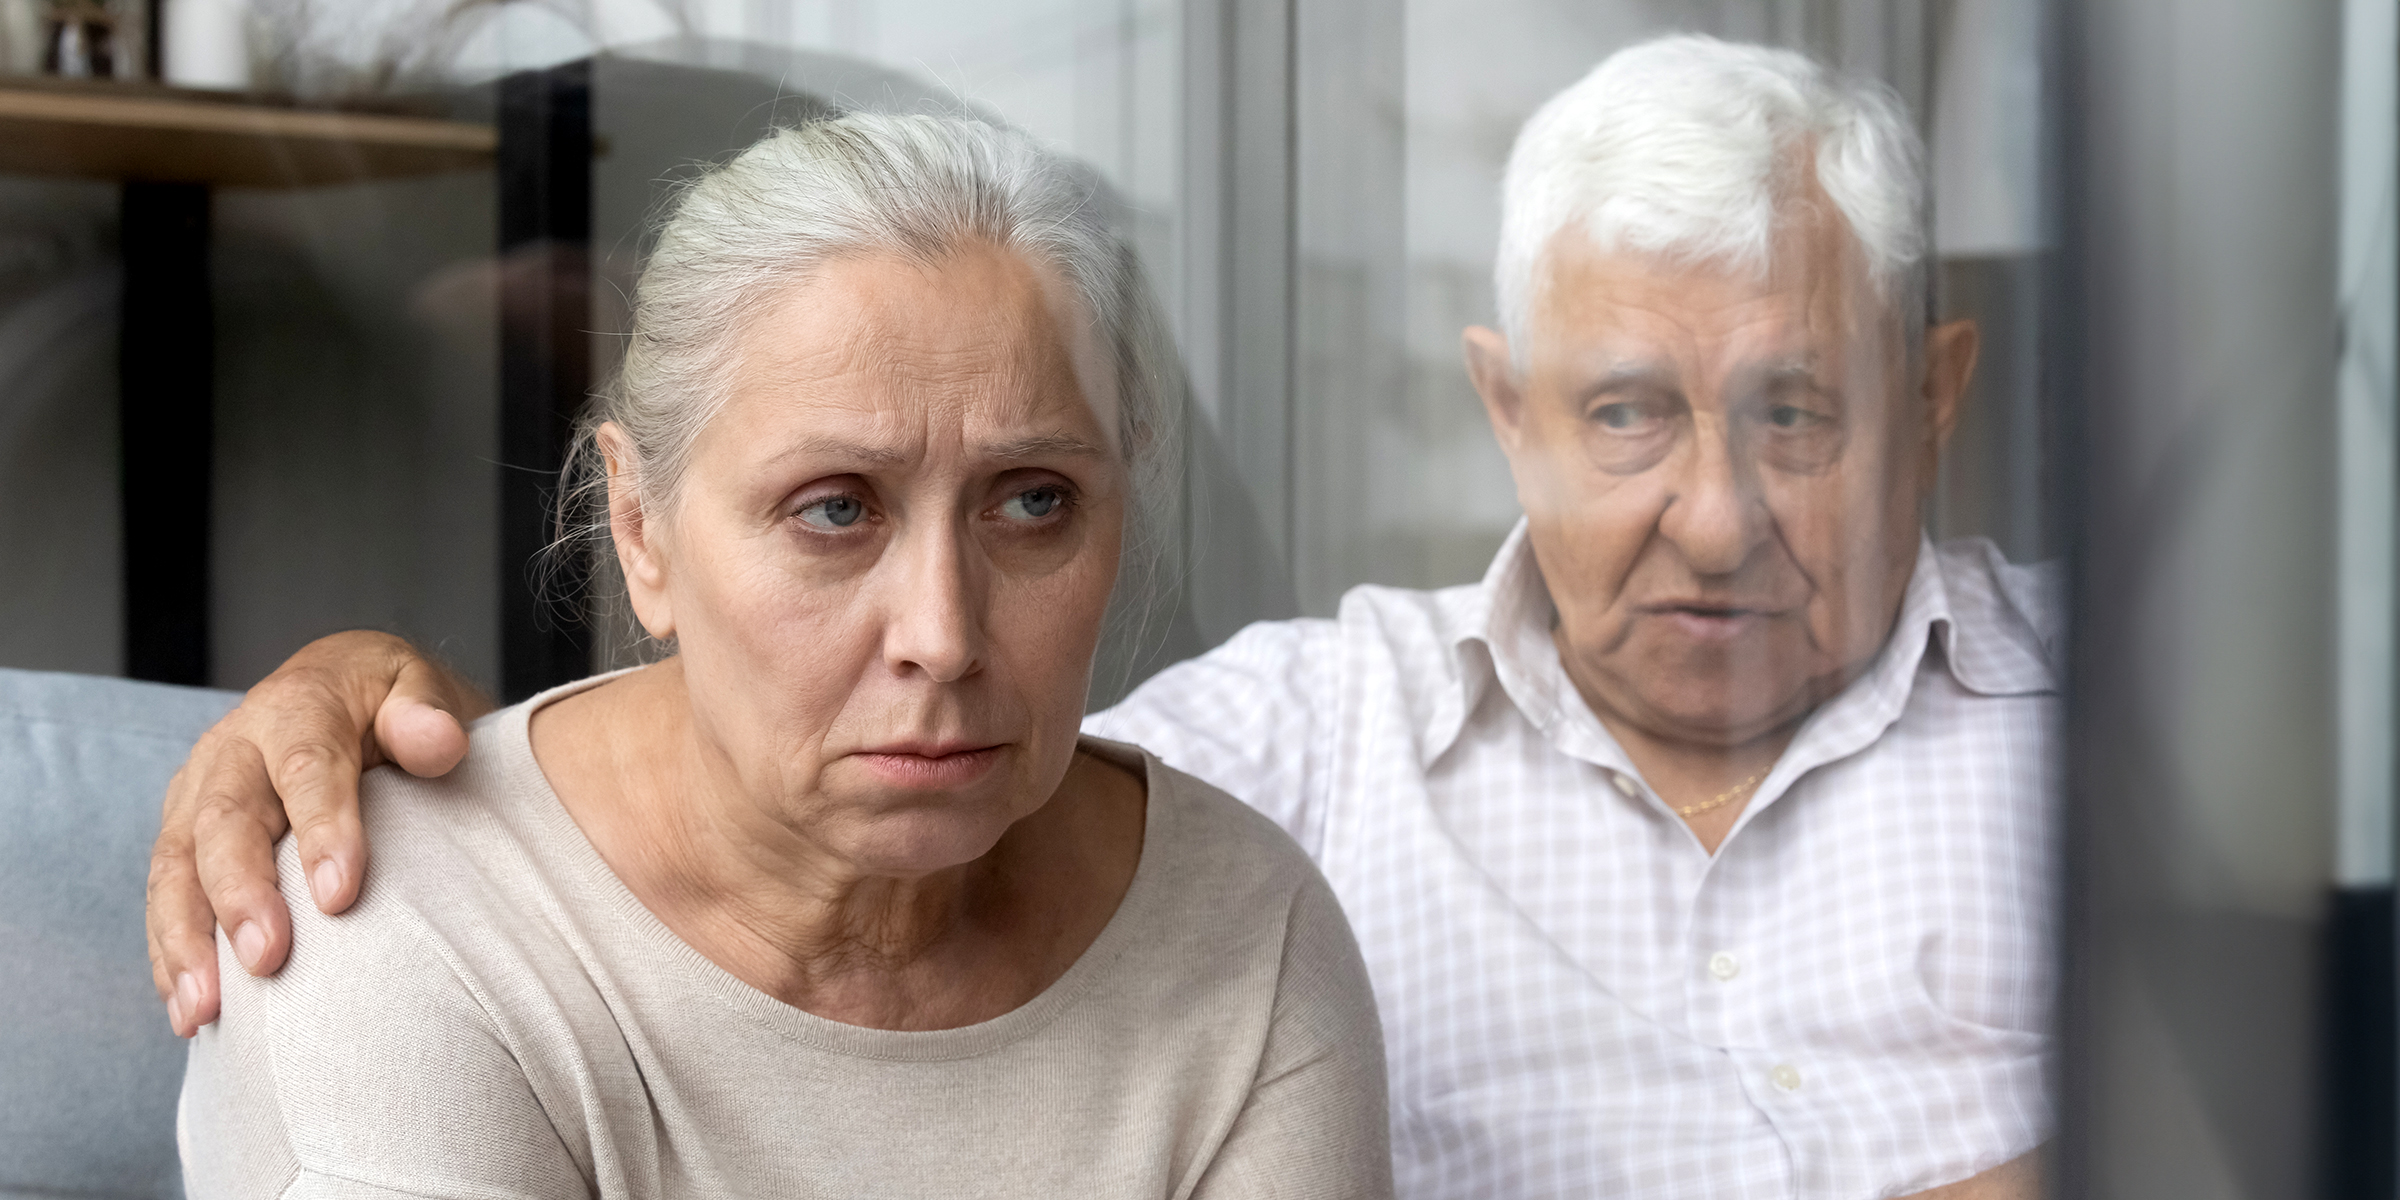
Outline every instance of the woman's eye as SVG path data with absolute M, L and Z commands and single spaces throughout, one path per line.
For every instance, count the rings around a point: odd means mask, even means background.
M 1021 492 L 1013 496 L 1000 507 L 1004 515 L 1017 520 L 1038 520 L 1049 516 L 1064 503 L 1065 497 L 1061 489 L 1053 487 L 1042 487 Z
M 800 509 L 797 515 L 802 522 L 818 529 L 837 529 L 852 526 L 863 517 L 865 510 L 863 502 L 854 496 L 836 496 L 813 502 Z

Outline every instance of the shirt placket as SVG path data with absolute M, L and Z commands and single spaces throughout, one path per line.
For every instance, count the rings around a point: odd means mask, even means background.
M 1693 1039 L 1720 1052 L 1741 1089 L 1789 1147 L 1804 1140 L 1815 1072 L 1800 1047 L 1774 1044 L 1773 1035 L 1790 1024 L 1772 1019 L 1771 1004 L 1792 997 L 1798 983 L 1780 969 L 1790 958 L 1775 929 L 1767 927 L 1737 898 L 1739 879 L 1728 878 L 1744 865 L 1723 847 L 1694 897 L 1684 946 L 1685 974 Z
M 1779 953 L 1778 933 L 1741 902 L 1741 856 L 1730 837 L 1711 856 L 1694 841 L 1689 848 L 1696 861 L 1687 880 L 1679 881 L 1676 931 L 1658 947 L 1660 982 L 1671 997 L 1680 984 L 1681 1030 L 1691 1042 L 1710 1051 L 1788 1149 L 1809 1140 L 1812 1070 L 1797 1048 L 1766 1043 L 1766 1032 L 1789 1027 L 1772 1019 L 1767 1007 L 1791 992 L 1792 980 L 1780 978 L 1776 968 L 1790 956 Z M 1663 807 L 1663 801 L 1628 772 L 1608 767 L 1611 781 L 1628 802 Z

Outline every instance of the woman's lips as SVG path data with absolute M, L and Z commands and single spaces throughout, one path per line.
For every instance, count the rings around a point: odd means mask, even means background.
M 912 790 L 952 790 L 969 786 L 986 776 L 999 762 L 1004 747 L 995 745 L 963 749 L 931 747 L 919 748 L 886 748 L 858 753 L 852 756 L 891 786 Z

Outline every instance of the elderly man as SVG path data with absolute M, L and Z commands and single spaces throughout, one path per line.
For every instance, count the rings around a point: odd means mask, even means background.
M 1274 816 L 1316 860 L 1341 897 L 1367 959 L 1387 1030 L 1398 1186 L 1411 1197 L 2032 1195 L 2031 1153 L 2047 1132 L 2048 909 L 2056 622 L 2044 580 L 1977 542 L 1933 547 L 1918 520 L 1976 354 L 1971 324 L 1927 327 L 1921 155 L 1907 118 L 1881 91 L 1841 83 L 1792 53 L 1676 37 L 1625 49 L 1547 105 L 1523 129 L 1508 166 L 1498 279 L 1502 328 L 1466 330 L 1465 353 L 1527 514 L 1479 584 L 1431 592 L 1359 587 L 1334 619 L 1264 623 L 1157 677 L 1087 727 L 1140 743 Z M 389 638 L 349 634 L 303 651 L 209 736 L 172 789 L 154 877 L 152 925 L 160 985 L 182 1032 L 214 1017 L 212 910 L 252 972 L 275 970 L 289 946 L 268 845 L 291 817 L 320 907 L 347 907 L 364 872 L 352 787 L 362 761 L 438 773 L 457 760 L 473 693 Z

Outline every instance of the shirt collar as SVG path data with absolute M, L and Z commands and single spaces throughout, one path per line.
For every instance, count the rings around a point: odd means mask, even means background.
M 2056 638 L 2043 631 L 2056 623 L 2044 575 L 2033 569 L 2010 566 L 1989 541 L 1969 538 L 1940 547 L 1921 534 L 1919 553 L 1890 638 L 1864 673 L 1814 713 L 1759 793 L 1763 796 L 1816 765 L 1854 753 L 1881 735 L 1904 711 L 1929 644 L 1938 638 L 1946 670 L 1963 688 L 1986 696 L 2036 694 L 2057 691 Z M 1469 602 L 1455 611 L 1447 635 L 1456 681 L 1429 715 L 1425 760 L 1428 766 L 1454 745 L 1467 719 L 1495 685 L 1560 748 L 1629 771 L 1631 765 L 1567 679 L 1551 636 L 1556 611 L 1521 518 L 1500 547 Z M 1589 738 L 1597 743 L 1586 748 L 1565 743 Z

